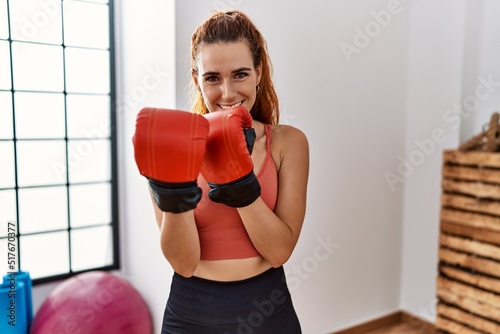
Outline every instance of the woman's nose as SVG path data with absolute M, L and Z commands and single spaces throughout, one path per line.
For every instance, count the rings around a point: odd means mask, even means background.
M 235 98 L 236 93 L 234 85 L 229 81 L 225 81 L 221 87 L 222 93 L 222 98 L 226 100 L 231 100 L 234 96 Z

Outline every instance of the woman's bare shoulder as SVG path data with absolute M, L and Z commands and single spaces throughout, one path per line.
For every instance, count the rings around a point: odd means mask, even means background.
M 293 126 L 289 125 L 280 124 L 272 126 L 272 146 L 273 156 L 277 158 L 275 160 L 278 166 L 282 166 L 284 159 L 288 157 L 288 160 L 298 162 L 301 160 L 309 160 L 309 146 L 307 137 L 303 131 Z
M 272 126 L 272 137 L 273 143 L 278 144 L 284 148 L 291 146 L 297 145 L 298 144 L 303 145 L 307 145 L 308 141 L 306 136 L 304 132 L 298 128 L 290 125 L 280 124 Z

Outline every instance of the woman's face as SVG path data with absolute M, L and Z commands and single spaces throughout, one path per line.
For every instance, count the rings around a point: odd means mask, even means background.
M 242 105 L 250 111 L 255 102 L 257 91 L 256 86 L 260 83 L 261 74 L 260 65 L 257 69 L 253 66 L 253 62 L 249 48 L 245 42 L 236 42 L 234 43 L 219 43 L 207 45 L 203 45 L 200 49 L 197 59 L 198 75 L 192 74 L 194 82 L 201 91 L 205 104 L 210 112 L 224 110 L 234 106 Z

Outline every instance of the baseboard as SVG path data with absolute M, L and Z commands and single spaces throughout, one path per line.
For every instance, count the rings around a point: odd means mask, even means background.
M 387 315 L 361 324 L 342 330 L 330 334 L 363 334 L 369 331 L 374 330 L 381 327 L 399 323 L 407 323 L 411 326 L 415 328 L 422 334 L 436 334 L 435 326 L 432 324 L 403 311 L 398 311 Z
M 401 313 L 399 310 L 398 312 L 392 313 L 388 315 L 366 322 L 362 324 L 358 325 L 339 331 L 330 334 L 361 334 L 366 332 L 372 330 L 401 321 Z
M 407 323 L 417 330 L 419 330 L 419 333 L 424 334 L 434 334 L 437 332 L 434 324 L 417 317 L 414 316 L 404 311 L 401 311 L 401 321 Z

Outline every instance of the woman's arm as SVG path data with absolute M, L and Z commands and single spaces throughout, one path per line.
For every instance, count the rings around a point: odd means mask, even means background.
M 160 242 L 162 251 L 165 257 L 172 267 L 174 271 L 183 276 L 188 277 L 192 276 L 200 260 L 200 246 L 199 239 L 194 217 L 194 210 L 187 211 L 182 213 L 173 213 L 161 211 L 151 195 L 156 219 L 160 232 Z
M 239 213 L 254 245 L 261 255 L 274 267 L 278 267 L 285 263 L 291 255 L 299 237 L 305 215 L 308 176 L 309 170 L 309 150 L 307 138 L 300 130 L 289 126 L 280 126 L 279 132 L 273 135 L 273 144 L 279 153 L 278 188 L 278 197 L 274 213 L 260 197 L 253 203 L 243 208 L 238 208 Z

